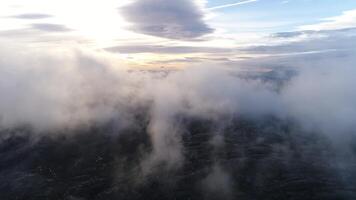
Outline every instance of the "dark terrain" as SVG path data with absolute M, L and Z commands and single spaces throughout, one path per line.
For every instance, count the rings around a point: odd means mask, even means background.
M 48 134 L 44 136 L 36 136 L 30 128 L 21 128 L 14 130 L 3 130 L 0 146 L 0 200 L 7 200 L 73 200 L 148 199 L 210 199 L 283 200 L 287 199 L 300 200 L 316 199 L 331 200 L 356 198 L 356 166 L 351 163 L 342 167 L 335 161 L 341 158 L 335 152 L 329 139 L 317 133 L 305 132 L 296 124 L 291 121 L 278 119 L 270 116 L 263 119 L 236 118 L 222 128 L 215 122 L 208 120 L 177 118 L 184 130 L 182 139 L 185 160 L 182 166 L 176 169 L 168 169 L 158 165 L 152 173 L 143 176 L 140 165 L 141 161 L 151 150 L 150 138 L 146 132 L 148 121 L 142 116 L 136 118 L 138 126 L 119 131 L 114 128 L 114 123 L 69 131 L 70 133 Z M 216 166 L 229 178 L 221 183 L 218 172 L 210 187 L 206 180 Z M 213 145 L 212 139 L 218 130 L 223 145 Z M 356 155 L 355 151 L 350 154 L 350 162 Z

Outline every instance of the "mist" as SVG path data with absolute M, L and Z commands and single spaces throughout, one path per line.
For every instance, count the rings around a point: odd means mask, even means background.
M 104 55 L 78 49 L 59 51 L 44 51 L 23 48 L 0 49 L 0 97 L 0 133 L 2 152 L 16 151 L 17 142 L 23 149 L 50 148 L 57 145 L 63 152 L 61 160 L 71 166 L 91 155 L 97 155 L 91 148 L 108 151 L 112 157 L 98 156 L 110 160 L 110 169 L 105 176 L 110 177 L 110 190 L 102 190 L 101 196 L 83 195 L 80 190 L 62 198 L 73 199 L 139 199 L 149 191 L 155 191 L 146 198 L 155 198 L 154 194 L 160 194 L 170 199 L 173 192 L 181 198 L 234 199 L 238 197 L 242 199 L 261 198 L 271 199 L 284 196 L 268 196 L 264 190 L 254 191 L 253 188 L 264 188 L 280 167 L 290 176 L 298 166 L 304 166 L 301 174 L 312 174 L 309 180 L 301 180 L 318 188 L 333 188 L 332 185 L 353 185 L 344 176 L 356 173 L 351 168 L 354 162 L 356 107 L 355 75 L 353 51 L 341 56 L 332 52 L 311 60 L 307 55 L 291 57 L 285 60 L 277 58 L 257 61 L 262 67 L 284 64 L 286 69 L 268 67 L 270 71 L 261 70 L 253 79 L 237 70 L 248 62 L 236 63 L 235 68 L 213 64 L 199 64 L 175 71 L 133 70 L 123 64 L 118 63 Z M 19 184 L 16 173 L 29 173 L 28 181 L 35 183 L 51 175 L 33 169 L 36 158 L 26 156 L 15 172 L 0 175 L 6 182 L 0 188 L 6 200 L 5 188 L 12 184 Z M 295 72 L 292 77 L 283 77 L 282 85 L 273 75 L 271 81 L 265 78 L 281 70 L 291 70 Z M 32 191 L 43 190 L 46 186 L 41 184 Z M 89 159 L 87 166 L 100 162 Z M 296 182 L 291 182 L 291 188 L 302 185 Z M 79 153 L 77 160 L 73 160 L 70 155 Z M 321 178 L 314 171 L 324 173 Z M 58 170 L 60 163 L 51 167 Z M 3 161 L 11 162 L 7 156 Z M 7 143 L 15 145 L 6 148 Z M 349 155 L 353 159 L 345 159 Z M 255 177 L 252 181 L 247 178 Z M 328 183 L 323 185 L 319 181 Z

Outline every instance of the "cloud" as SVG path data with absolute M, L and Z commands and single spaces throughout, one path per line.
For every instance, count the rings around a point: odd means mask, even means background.
M 350 120 L 356 119 L 356 110 L 354 104 L 356 97 L 356 93 L 352 87 L 354 81 L 351 77 L 356 75 L 356 71 L 354 67 L 356 50 L 352 42 L 356 40 L 355 28 L 348 29 L 317 31 L 307 31 L 276 34 L 278 37 L 287 38 L 300 37 L 300 35 L 305 35 L 303 39 L 291 42 L 284 42 L 278 45 L 262 46 L 258 46 L 248 49 L 248 52 L 267 55 L 266 57 L 248 60 L 238 63 L 234 63 L 235 65 L 256 66 L 263 66 L 259 68 L 268 68 L 280 71 L 283 69 L 294 69 L 299 75 L 290 80 L 281 91 L 280 98 L 284 103 L 287 116 L 292 116 L 305 127 L 310 130 L 315 129 L 332 136 L 335 141 L 341 140 L 339 136 L 345 137 L 356 128 Z
M 63 25 L 58 24 L 42 23 L 35 23 L 37 24 L 33 24 L 30 26 L 34 29 L 47 32 L 66 32 L 71 31 L 73 30 Z
M 273 34 L 271 37 L 276 40 L 281 39 L 286 40 L 273 45 L 266 45 L 250 47 L 243 49 L 246 51 L 251 53 L 275 55 L 280 54 L 305 53 L 312 52 L 345 51 L 349 51 L 355 49 L 353 42 L 356 38 L 356 28 L 350 28 L 346 29 L 334 30 L 312 31 L 307 31 L 285 32 Z
M 180 71 L 149 73 L 138 71 L 130 71 L 124 66 L 111 65 L 107 58 L 98 56 L 93 53 L 76 50 L 63 53 L 50 50 L 32 50 L 21 46 L 17 48 L 0 48 L 0 53 L 5 59 L 0 59 L 0 128 L 9 129 L 25 125 L 33 126 L 40 133 L 99 124 L 112 121 L 120 128 L 137 126 L 135 119 L 137 113 L 145 113 L 144 123 L 148 125 L 146 132 L 153 147 L 142 160 L 141 166 L 148 174 L 159 165 L 171 169 L 179 168 L 185 160 L 182 138 L 185 131 L 184 119 L 194 119 L 211 121 L 218 124 L 228 123 L 230 118 L 248 117 L 256 120 L 272 116 L 283 119 L 292 119 L 308 130 L 317 130 L 334 138 L 340 135 L 347 135 L 355 129 L 356 111 L 354 104 L 356 97 L 354 87 L 356 71 L 353 67 L 355 62 L 354 51 L 345 49 L 345 52 L 327 52 L 323 54 L 274 57 L 262 60 L 254 60 L 255 64 L 265 69 L 281 70 L 281 67 L 292 68 L 298 72 L 296 77 L 287 77 L 285 82 L 276 90 L 273 84 L 280 80 L 273 77 L 267 82 L 268 74 L 261 72 L 254 78 L 249 78 L 238 72 L 221 66 L 210 66 L 205 64 L 197 67 L 189 67 Z M 338 36 L 333 43 L 351 43 L 347 40 L 342 41 Z M 234 63 L 234 69 L 245 66 L 240 63 Z M 295 52 L 291 45 L 286 52 Z M 208 181 L 215 179 L 214 171 Z M 221 183 L 230 183 L 224 178 Z M 302 45 L 313 44 L 309 42 Z
M 232 7 L 238 6 L 246 4 L 254 3 L 260 1 L 258 0 L 245 0 L 247 1 L 242 1 L 234 3 L 226 4 L 213 7 L 210 7 L 209 10 L 215 10 L 227 8 Z
M 183 46 L 175 46 L 153 45 L 131 45 L 129 46 L 118 46 L 106 48 L 106 50 L 113 52 L 126 53 L 152 53 L 173 54 L 180 54 L 199 53 L 216 53 L 229 52 L 232 50 L 227 48 L 209 47 L 205 47 Z
M 323 30 L 332 30 L 349 28 L 356 27 L 356 10 L 348 10 L 350 11 L 345 11 L 341 14 L 343 15 L 327 18 L 321 20 L 325 21 L 326 22 L 316 23 L 318 24 L 305 25 L 298 28 L 301 30 L 318 30 L 316 31 Z
M 111 64 L 111 59 L 96 52 L 65 48 L 60 50 L 27 47 L 23 44 L 15 48 L 13 43 L 1 43 L 0 48 L 0 107 L 0 130 L 0 134 L 24 126 L 33 128 L 38 137 L 55 133 L 74 134 L 80 131 L 98 134 L 126 134 L 132 136 L 127 141 L 124 136 L 113 139 L 104 136 L 104 151 L 97 151 L 96 137 L 77 137 L 78 143 L 73 143 L 63 136 L 64 148 L 57 143 L 49 143 L 50 155 L 46 150 L 46 143 L 40 143 L 38 152 L 26 145 L 20 145 L 20 150 L 5 146 L 5 162 L 17 167 L 7 170 L 3 174 L 16 173 L 16 176 L 6 176 L 22 189 L 22 183 L 32 177 L 41 180 L 47 178 L 60 187 L 55 180 L 62 180 L 62 174 L 75 164 L 76 171 L 82 171 L 80 166 L 88 166 L 89 178 L 96 176 L 88 181 L 81 172 L 79 177 L 69 174 L 76 179 L 85 180 L 84 187 L 89 189 L 92 183 L 105 184 L 102 195 L 113 195 L 117 187 L 133 191 L 134 196 L 149 195 L 156 188 L 161 189 L 159 183 L 151 180 L 166 178 L 161 176 L 150 176 L 152 172 L 168 170 L 170 177 L 178 176 L 177 186 L 187 183 L 177 192 L 184 195 L 199 179 L 206 199 L 234 199 L 235 195 L 241 198 L 260 197 L 265 185 L 268 192 L 292 187 L 293 191 L 302 184 L 321 181 L 303 170 L 316 172 L 303 167 L 313 165 L 315 169 L 322 171 L 327 164 L 318 160 L 335 156 L 333 149 L 319 149 L 319 141 L 311 132 L 332 138 L 331 142 L 344 140 L 343 147 L 349 145 L 356 128 L 355 52 L 354 43 L 356 35 L 354 29 L 335 31 L 306 31 L 274 34 L 273 39 L 288 39 L 305 36 L 302 40 L 271 46 L 258 46 L 245 50 L 252 54 L 266 54 L 270 56 L 263 59 L 248 60 L 243 63 L 233 63 L 233 69 L 219 65 L 215 66 L 204 64 L 175 71 L 159 71 L 153 72 L 128 70 L 123 64 Z M 231 50 L 223 48 L 152 45 L 110 47 L 108 51 L 130 53 L 217 53 Z M 131 179 L 122 178 L 119 185 L 111 175 L 117 162 L 130 171 L 127 176 L 139 176 L 141 169 L 148 181 L 143 184 L 149 188 L 147 193 L 131 186 Z M 37 32 L 68 31 L 65 26 L 53 24 L 37 24 L 28 30 Z M 259 66 L 261 70 L 252 78 L 238 71 L 250 62 Z M 24 165 L 15 165 L 9 150 L 36 169 L 20 173 L 16 170 L 26 170 Z M 74 152 L 59 155 L 68 164 L 53 168 L 54 159 L 63 149 Z M 201 138 L 206 136 L 209 144 L 207 149 L 202 139 L 183 141 L 187 134 Z M 40 162 L 40 168 L 35 168 L 42 154 L 51 161 L 49 167 Z M 302 127 L 308 135 L 302 138 L 293 128 L 295 124 Z M 336 162 L 329 169 L 341 165 L 348 176 L 351 170 L 343 162 Z M 113 132 L 110 127 L 96 132 L 96 127 L 108 123 L 114 124 Z M 110 178 L 107 183 L 95 169 L 103 169 Z M 83 194 L 85 198 L 88 193 L 77 191 L 76 182 L 70 179 L 76 195 Z M 284 73 L 285 68 L 298 72 L 291 77 Z M 101 159 L 108 159 L 104 156 L 112 158 L 109 165 L 102 164 Z M 81 157 L 91 152 L 101 152 L 93 157 Z M 274 85 L 279 83 L 278 75 L 284 81 L 277 90 Z M 141 163 L 137 165 L 126 165 L 131 159 Z M 24 154 L 28 148 L 35 162 Z M 285 182 L 273 178 L 282 176 L 286 175 Z M 195 148 L 198 153 L 193 154 L 187 143 Z M 120 148 L 129 153 L 122 158 Z M 171 195 L 176 196 L 175 190 L 166 189 Z M 328 170 L 325 177 L 334 178 Z M 262 129 L 264 123 L 268 123 L 267 130 Z M 189 129 L 187 123 L 193 123 L 194 127 Z M 347 163 L 354 168 L 353 159 Z M 175 4 L 175 2 L 166 0 L 166 4 Z M 229 132 L 233 136 L 229 138 L 224 134 Z M 79 145 L 80 155 L 75 156 Z M 178 174 L 173 172 L 178 169 L 182 169 Z M 137 148 L 140 153 L 130 151 Z M 303 160 L 306 155 L 313 158 Z M 224 130 L 225 124 L 232 125 Z M 271 185 L 271 179 L 278 180 Z M 292 124 L 284 125 L 284 120 Z M 146 144 L 150 148 L 140 148 Z M 193 162 L 187 160 L 190 155 Z M 192 61 L 203 58 L 195 57 Z M 44 185 L 48 188 L 48 184 L 31 184 Z
M 293 31 L 291 32 L 281 32 L 275 33 L 271 35 L 274 38 L 290 38 L 300 36 L 304 34 L 306 34 L 306 32 L 302 31 Z
M 157 61 L 153 61 L 149 63 L 155 65 L 169 64 L 186 63 L 184 64 L 190 63 L 190 64 L 194 63 L 211 62 L 228 62 L 231 60 L 225 57 L 212 57 L 208 55 L 205 57 L 193 57 L 189 56 L 182 58 L 176 59 L 172 59 Z
M 13 18 L 24 19 L 42 19 L 54 17 L 51 15 L 39 13 L 25 13 L 27 14 L 23 14 L 12 16 Z
M 287 4 L 291 2 L 289 0 L 285 0 L 280 3 L 285 4 Z
M 210 173 L 202 182 L 203 189 L 205 190 L 204 193 L 206 195 L 205 199 L 233 199 L 232 194 L 234 190 L 232 188 L 233 182 L 231 179 L 231 175 L 230 175 L 223 169 L 219 165 L 215 164 L 212 169 Z M 214 197 L 216 198 L 211 198 Z
M 240 80 L 217 68 L 205 66 L 164 74 L 133 72 L 125 71 L 125 67 L 111 66 L 103 60 L 85 52 L 71 51 L 65 53 L 49 50 L 39 53 L 34 50 L 18 48 L 0 50 L 1 55 L 8 59 L 0 61 L 0 94 L 2 98 L 0 105 L 0 128 L 8 129 L 26 125 L 34 128 L 38 134 L 103 123 L 107 121 L 116 121 L 118 127 L 135 126 L 133 116 L 137 111 L 142 112 L 143 108 L 148 109 L 148 131 L 153 147 L 152 152 L 146 156 L 142 164 L 148 173 L 152 168 L 163 165 L 169 168 L 179 167 L 184 159 L 181 139 L 184 129 L 177 117 L 181 116 L 213 119 L 219 116 L 236 112 L 256 114 L 263 113 L 277 108 L 270 104 L 265 107 L 263 103 L 272 102 L 273 94 L 263 89 L 258 83 L 252 84 Z M 251 104 L 257 104 L 254 106 L 247 106 Z
M 173 39 L 186 40 L 191 40 L 196 39 L 206 34 L 212 33 L 213 29 L 208 26 L 204 20 L 204 13 L 199 5 L 195 1 L 189 0 L 178 0 L 174 1 L 160 0 L 143 0 L 145 1 L 135 0 L 130 4 L 118 9 L 125 19 L 132 24 L 131 29 L 139 33 L 160 37 Z
M 115 72 L 115 81 L 110 74 L 111 69 L 93 56 L 83 53 L 70 52 L 70 53 L 51 51 L 46 53 L 42 51 L 41 55 L 37 55 L 34 51 L 28 50 L 24 51 L 16 48 L 8 48 L 6 51 L 1 48 L 0 53 L 9 59 L 0 61 L 0 94 L 3 98 L 0 104 L 0 128 L 14 127 L 24 125 L 28 125 L 38 130 L 53 130 L 64 129 L 94 122 L 95 123 L 99 122 L 103 119 L 116 118 L 114 114 L 115 107 L 114 104 L 118 103 L 116 98 L 123 94 L 125 89 L 116 88 L 120 90 L 120 94 L 116 93 L 108 94 L 115 91 L 101 90 L 97 87 L 109 88 L 109 85 L 121 85 L 117 82 L 121 73 Z M 16 59 L 16 54 L 22 59 Z M 96 118 L 92 112 L 96 112 Z M 105 77 L 103 81 L 98 80 Z M 13 51 L 18 51 L 15 55 Z M 104 98 L 97 98 L 100 96 Z
M 303 66 L 302 73 L 293 80 L 285 89 L 282 95 L 291 115 L 297 118 L 305 127 L 322 131 L 330 136 L 335 140 L 347 139 L 349 133 L 354 131 L 356 127 L 353 122 L 356 118 L 356 110 L 355 105 L 356 97 L 356 93 L 352 86 L 355 82 L 352 77 L 356 76 L 356 71 L 353 66 L 356 60 L 352 56 L 356 51 L 341 56 L 330 53 L 318 58 Z M 329 60 L 328 56 L 334 58 Z M 304 63 L 300 59 L 299 63 Z M 308 102 L 304 104 L 300 102 Z

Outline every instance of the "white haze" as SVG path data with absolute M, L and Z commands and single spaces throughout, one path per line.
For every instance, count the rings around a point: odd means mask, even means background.
M 51 51 L 44 52 L 27 49 L 0 49 L 1 58 L 0 63 L 0 128 L 9 129 L 24 125 L 29 125 L 41 133 L 110 121 L 114 121 L 119 127 L 132 126 L 132 110 L 142 107 L 149 107 L 149 132 L 154 151 L 143 162 L 143 169 L 150 170 L 155 164 L 164 162 L 169 168 L 178 167 L 182 161 L 181 128 L 176 120 L 177 115 L 182 115 L 213 120 L 227 119 L 231 116 L 243 116 L 258 117 L 273 115 L 283 118 L 293 118 L 309 129 L 321 131 L 334 138 L 356 131 L 356 100 L 355 79 L 356 71 L 354 67 L 355 59 L 352 53 L 341 56 L 330 54 L 324 55 L 315 60 L 311 60 L 301 57 L 290 59 L 289 65 L 299 70 L 299 75 L 286 84 L 279 93 L 272 90 L 269 84 L 256 80 L 239 79 L 220 66 L 199 66 L 189 67 L 184 70 L 170 73 L 160 72 L 128 71 L 125 66 L 117 66 L 107 61 L 105 57 L 96 56 L 92 53 L 78 50 L 61 52 Z M 266 60 L 266 64 L 273 65 L 274 60 Z

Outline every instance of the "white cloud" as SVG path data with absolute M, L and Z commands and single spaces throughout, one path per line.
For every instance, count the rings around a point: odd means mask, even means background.
M 356 8 L 355 10 L 351 10 L 343 12 L 342 15 L 323 19 L 324 22 L 322 22 L 317 24 L 305 25 L 298 28 L 301 30 L 317 30 L 315 31 L 324 30 L 332 30 L 349 28 L 356 27 Z
M 308 128 L 316 127 L 336 137 L 355 129 L 356 109 L 355 110 L 356 94 L 354 87 L 356 70 L 351 67 L 355 64 L 354 52 L 340 53 L 330 52 L 320 55 L 300 55 L 299 59 L 288 57 L 284 59 L 259 60 L 255 65 L 264 66 L 286 66 L 300 69 L 300 76 L 294 79 L 279 93 L 269 88 L 269 84 L 256 80 L 244 80 L 232 75 L 221 66 L 216 67 L 202 66 L 197 68 L 193 67 L 174 73 L 162 73 L 158 75 L 154 73 L 128 72 L 106 64 L 105 58 L 98 58 L 90 54 L 74 52 L 69 53 L 46 51 L 37 51 L 23 47 L 10 49 L 11 45 L 1 45 L 7 47 L 0 49 L 1 54 L 5 59 L 0 59 L 0 128 L 11 128 L 24 124 L 28 124 L 41 129 L 49 129 L 73 127 L 80 125 L 100 123 L 109 120 L 114 120 L 121 126 L 132 123 L 132 110 L 147 107 L 149 111 L 149 132 L 153 146 L 153 152 L 143 164 L 149 168 L 163 162 L 169 166 L 178 166 L 183 158 L 181 142 L 181 128 L 176 116 L 183 116 L 207 119 L 220 119 L 224 116 L 252 116 L 259 117 L 268 115 L 291 116 Z M 290 46 L 285 49 L 296 48 L 299 46 Z
M 213 7 L 209 8 L 209 10 L 215 10 L 231 7 L 238 6 L 251 3 L 257 2 L 260 0 L 245 0 L 247 1 L 242 1 L 234 3 L 226 4 Z

